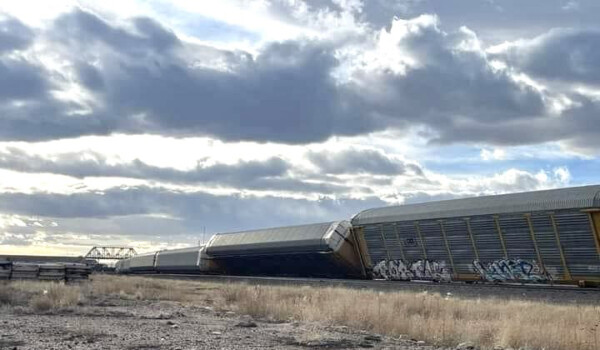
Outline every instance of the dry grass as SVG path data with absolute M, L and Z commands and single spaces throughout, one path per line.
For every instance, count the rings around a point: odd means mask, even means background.
M 10 287 L 8 282 L 0 282 L 0 306 L 5 305 L 9 305 L 13 303 L 13 295 L 12 288 Z
M 70 286 L 62 284 L 52 283 L 47 286 L 47 289 L 44 289 L 41 294 L 36 295 L 31 298 L 29 304 L 32 309 L 38 311 L 60 310 L 74 307 L 83 303 L 84 298 L 80 286 Z
M 88 287 L 88 292 L 90 295 L 103 296 L 113 296 L 127 300 L 164 300 L 184 302 L 188 300 L 191 294 L 186 288 L 186 283 L 179 281 L 168 281 L 139 277 L 129 277 L 101 275 L 92 276 L 92 283 Z
M 76 285 L 67 285 L 60 283 L 33 281 L 16 281 L 2 286 L 2 291 L 0 291 L 0 304 L 15 305 L 27 304 L 32 310 L 42 312 L 72 308 L 83 303 L 85 298 L 80 286 Z
M 561 305 L 522 301 L 512 301 L 488 299 L 482 300 L 466 300 L 441 296 L 437 294 L 406 292 L 383 293 L 337 288 L 324 288 L 256 287 L 233 285 L 226 292 L 224 298 L 242 312 L 259 316 L 310 321 L 318 321 L 392 335 L 406 335 L 438 345 L 455 345 L 462 342 L 471 341 L 485 348 L 492 348 L 496 345 L 515 348 L 528 347 L 539 349 L 600 350 L 600 307 Z
M 40 310 L 70 307 L 83 301 L 109 297 L 128 300 L 166 300 L 180 302 L 191 305 L 210 305 L 218 309 L 233 309 L 241 313 L 263 318 L 320 322 L 325 324 L 346 326 L 394 336 L 402 335 L 442 346 L 451 346 L 470 340 L 485 349 L 490 349 L 497 345 L 515 348 L 582 350 L 600 350 L 600 306 L 563 305 L 526 301 L 492 299 L 468 300 L 428 293 L 402 292 L 380 292 L 339 288 L 252 286 L 241 284 L 222 284 L 186 281 L 162 280 L 138 277 L 108 276 L 94 276 L 90 283 L 79 286 L 67 286 L 56 284 L 49 288 L 47 283 L 16 283 L 10 287 L 32 293 L 29 304 L 32 309 Z M 0 291 L 0 303 L 5 299 Z

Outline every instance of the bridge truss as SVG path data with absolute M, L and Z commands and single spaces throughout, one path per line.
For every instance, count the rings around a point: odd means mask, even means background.
M 92 259 L 100 260 L 105 259 L 120 260 L 130 258 L 136 255 L 137 253 L 134 248 L 123 247 L 109 246 L 94 246 L 85 256 L 85 258 Z

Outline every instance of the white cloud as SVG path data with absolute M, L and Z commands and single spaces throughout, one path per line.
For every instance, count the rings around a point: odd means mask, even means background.
M 50 21 L 57 17 L 57 16 L 70 10 L 77 4 L 77 1 L 71 0 L 57 0 L 40 2 L 35 0 L 21 0 L 17 1 L 5 0 L 0 0 L 0 10 L 13 16 L 30 25 L 38 27 L 46 25 Z
M 506 159 L 506 151 L 500 148 L 495 148 L 491 150 L 487 149 L 482 149 L 481 152 L 481 157 L 484 161 L 497 160 L 502 160 Z
M 566 4 L 562 6 L 562 9 L 566 11 L 575 11 L 580 9 L 580 6 L 578 1 L 573 0 L 569 0 Z
M 557 180 L 560 183 L 567 184 L 571 181 L 571 176 L 570 172 L 568 168 L 563 166 L 564 167 L 559 167 L 554 169 L 553 172 L 554 176 Z

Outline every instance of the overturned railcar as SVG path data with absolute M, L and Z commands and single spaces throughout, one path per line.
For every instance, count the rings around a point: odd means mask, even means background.
M 126 258 L 128 259 L 118 260 L 115 266 L 115 272 L 122 274 L 126 274 L 130 272 L 130 266 L 131 260 L 130 258 Z
M 151 273 L 155 271 L 155 264 L 158 252 L 152 252 L 154 253 L 149 253 L 137 255 L 132 257 L 127 260 L 129 264 L 129 273 Z
M 353 227 L 366 252 L 363 257 L 367 268 L 377 278 L 396 280 L 416 280 L 425 279 L 441 281 L 462 280 L 467 281 L 512 282 L 573 283 L 584 285 L 597 285 L 600 281 L 600 186 L 581 187 L 461 199 L 370 209 L 357 214 L 352 220 Z
M 207 246 L 206 252 L 211 259 L 218 273 L 234 275 L 302 276 L 307 277 L 325 277 L 360 278 L 365 276 L 363 266 L 360 261 L 358 247 L 354 238 L 349 222 L 345 221 L 284 227 L 220 234 L 215 235 Z
M 196 246 L 194 247 L 170 250 L 166 250 L 158 252 L 155 267 L 155 271 L 159 273 L 183 273 L 188 274 L 209 273 L 213 272 L 214 269 L 210 260 L 205 252 L 205 246 Z

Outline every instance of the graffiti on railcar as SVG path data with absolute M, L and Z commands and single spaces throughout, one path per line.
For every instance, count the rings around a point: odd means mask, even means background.
M 430 280 L 442 282 L 449 282 L 452 278 L 452 273 L 451 269 L 447 267 L 445 261 L 418 260 L 413 262 L 409 262 L 399 259 L 394 260 L 383 260 L 376 264 L 373 270 L 374 277 L 377 278 L 389 280 L 401 280 L 405 281 L 414 280 Z
M 487 265 L 477 260 L 473 261 L 473 270 L 480 275 L 482 279 L 491 282 L 520 281 L 535 282 L 547 282 L 552 280 L 552 276 L 534 261 L 528 261 L 520 259 L 501 259 L 488 263 Z

